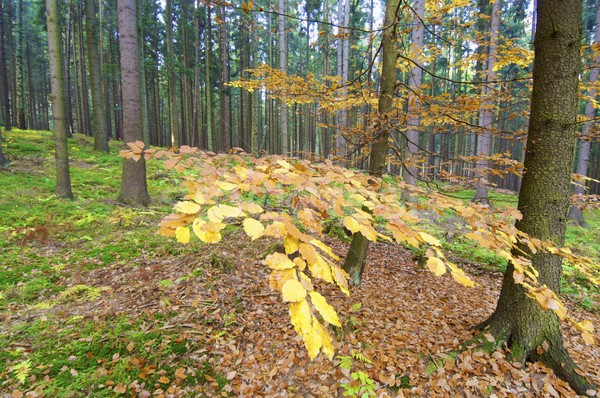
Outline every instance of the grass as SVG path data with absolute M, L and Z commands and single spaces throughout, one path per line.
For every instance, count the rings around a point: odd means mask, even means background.
M 0 199 L 0 392 L 19 390 L 36 391 L 39 395 L 58 397 L 106 397 L 137 393 L 145 389 L 153 391 L 173 385 L 190 388 L 210 382 L 220 391 L 228 384 L 227 378 L 213 367 L 209 358 L 187 355 L 192 343 L 182 336 L 177 328 L 163 328 L 178 315 L 176 311 L 165 310 L 134 317 L 125 315 L 91 317 L 60 312 L 67 305 L 99 305 L 104 291 L 102 286 L 88 286 L 75 282 L 81 274 L 95 270 L 135 267 L 141 258 L 163 258 L 167 256 L 191 254 L 195 251 L 194 245 L 182 246 L 173 240 L 156 235 L 156 224 L 184 194 L 178 175 L 164 170 L 158 162 L 148 162 L 148 186 L 153 203 L 143 210 L 126 207 L 115 202 L 120 186 L 121 158 L 117 157 L 121 144 L 111 141 L 111 154 L 94 153 L 90 137 L 78 136 L 68 140 L 75 201 L 59 200 L 54 194 L 54 168 L 53 141 L 51 132 L 15 130 L 3 133 L 5 154 L 11 162 L 10 168 L 0 170 L 0 184 L 4 192 Z M 443 236 L 444 247 L 458 257 L 498 270 L 505 265 L 494 253 L 477 247 L 460 237 L 460 222 L 450 214 L 431 219 L 428 228 L 437 236 Z M 573 249 L 596 259 L 600 258 L 600 210 L 585 214 L 591 228 L 569 227 L 566 240 Z M 573 268 L 566 265 L 562 292 L 587 310 L 598 311 L 598 290 Z M 175 289 L 179 281 L 204 275 L 202 268 L 195 268 L 190 274 L 177 279 L 161 279 L 156 287 L 163 292 Z M 496 206 L 512 206 L 516 204 L 516 196 L 492 192 L 491 199 Z M 223 315 L 224 330 L 215 329 L 212 334 L 219 336 L 238 321 L 236 313 Z M 209 259 L 213 266 L 226 272 L 231 266 L 227 259 L 214 256 Z M 452 193 L 467 201 L 473 194 L 472 190 Z M 206 318 L 205 327 L 215 328 L 218 323 Z

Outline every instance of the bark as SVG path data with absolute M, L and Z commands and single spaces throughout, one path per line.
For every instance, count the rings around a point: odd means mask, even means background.
M 56 195 L 62 198 L 73 199 L 70 178 L 67 139 L 67 124 L 65 91 L 64 68 L 64 61 L 60 39 L 61 33 L 59 28 L 58 11 L 58 4 L 57 0 L 46 0 L 46 14 L 48 34 L 48 45 L 51 82 L 51 94 L 52 112 L 54 124 L 55 149 L 56 171 Z
M 1 89 L 0 99 L 2 103 L 3 120 L 6 131 L 10 131 L 12 126 L 11 113 L 11 108 L 9 96 L 9 90 L 7 72 L 6 52 L 4 42 L 5 31 L 4 26 L 4 13 L 2 3 L 4 2 L 0 0 L 0 91 Z
M 124 115 L 128 115 L 123 120 L 123 134 L 125 143 L 142 140 L 142 112 L 140 82 L 140 72 L 138 42 L 136 27 L 136 0 L 118 0 L 118 14 L 119 36 L 123 106 Z M 124 159 L 120 194 L 118 200 L 123 203 L 146 206 L 151 202 L 147 190 L 145 161 L 143 157 L 137 162 L 131 159 Z
M 108 135 L 104 110 L 104 103 L 102 85 L 100 59 L 99 51 L 98 32 L 100 28 L 96 11 L 96 0 L 85 0 L 86 28 L 87 49 L 89 73 L 91 82 L 92 110 L 94 145 L 94 150 L 105 152 L 109 152 L 108 139 Z
M 279 0 L 278 31 L 279 43 L 278 41 L 279 53 L 279 68 L 285 73 L 287 73 L 287 47 L 286 40 L 285 17 L 284 15 L 286 4 L 285 0 Z M 288 126 L 288 118 L 286 101 L 283 98 L 280 105 L 281 117 L 280 127 L 281 151 L 282 156 L 287 156 L 289 151 L 288 144 L 289 139 Z
M 83 130 L 86 135 L 92 136 L 92 129 L 90 119 L 91 121 L 89 103 L 90 105 L 89 97 L 88 84 L 86 72 L 86 64 L 85 60 L 86 56 L 86 50 L 84 42 L 83 27 L 83 4 L 76 2 L 79 20 L 77 25 L 78 41 L 77 43 L 79 47 L 80 75 L 81 83 L 80 81 L 81 99 L 83 122 L 84 127 Z
M 584 125 L 582 139 L 579 143 L 579 155 L 576 170 L 577 173 L 587 177 L 589 165 L 591 146 L 590 134 L 592 127 L 592 122 L 589 122 Z M 591 88 L 588 92 L 588 96 L 595 99 L 597 94 L 595 88 L 595 84 L 600 74 L 600 53 L 594 50 L 593 54 L 592 66 L 589 78 Z M 585 227 L 589 226 L 585 220 L 582 209 L 572 206 L 569 211 L 568 217 L 576 222 L 580 226 Z M 593 44 L 600 45 L 600 4 L 596 14 L 596 22 L 595 26 Z M 593 103 L 590 100 L 586 105 L 585 113 L 586 119 L 591 120 L 595 118 L 596 114 L 595 108 Z M 574 190 L 574 194 L 586 194 L 585 186 L 576 186 Z
M 6 167 L 9 163 L 7 159 L 4 154 L 2 146 L 2 140 L 3 142 L 1 131 L 0 133 L 0 168 Z
M 545 0 L 539 2 L 537 11 L 538 21 L 535 42 L 535 57 L 533 73 L 533 87 L 525 163 L 525 172 L 519 197 L 518 207 L 524 217 L 516 225 L 518 229 L 539 240 L 550 240 L 559 247 L 564 243 L 570 190 L 570 175 L 576 136 L 579 61 L 582 3 L 578 0 Z M 555 374 L 569 383 L 579 395 L 595 387 L 576 372 L 576 366 L 564 348 L 558 316 L 552 311 L 544 311 L 527 295 L 523 286 L 513 282 L 514 267 L 509 263 L 504 279 L 496 310 L 482 326 L 489 325 L 492 333 L 499 342 L 506 341 L 514 359 L 520 362 L 525 360 L 542 361 L 554 370 Z M 561 259 L 547 253 L 529 254 L 533 265 L 539 273 L 539 283 L 547 286 L 558 294 L 561 280 Z M 524 244 L 521 249 L 528 251 Z
M 340 15 L 340 19 L 343 23 L 344 28 L 341 33 L 343 37 L 338 44 L 341 48 L 338 51 L 338 62 L 342 62 L 338 66 L 338 72 L 340 72 L 341 82 L 343 86 L 340 94 L 342 98 L 346 97 L 347 91 L 347 86 L 349 75 L 349 47 L 350 32 L 349 28 L 350 14 L 350 0 L 345 0 L 343 4 L 343 9 L 341 2 L 339 7 Z M 347 143 L 342 131 L 348 125 L 348 114 L 346 109 L 338 110 L 338 129 L 336 139 L 336 155 L 340 160 L 341 164 L 347 164 L 346 156 L 347 148 Z
M 400 0 L 387 0 L 384 26 L 387 27 L 382 38 L 382 67 L 380 89 L 378 105 L 378 113 L 379 135 L 373 140 L 369 170 L 369 174 L 380 178 L 384 171 L 388 152 L 389 126 L 389 121 L 392 117 L 394 92 L 396 80 L 395 75 L 395 67 L 397 51 L 396 36 L 396 25 L 398 21 L 398 15 Z M 362 276 L 368 251 L 369 241 L 358 231 L 353 237 L 349 251 L 343 266 L 344 270 L 349 273 L 352 284 L 357 285 L 361 283 Z
M 217 135 L 213 125 L 213 90 L 210 66 L 212 62 L 212 42 L 211 38 L 212 32 L 212 23 L 211 6 L 210 2 L 206 2 L 206 17 L 205 42 L 205 85 L 206 89 L 205 91 L 206 99 L 205 97 L 206 111 L 206 136 L 208 149 L 216 152 L 218 150 L 217 143 Z
M 407 135 L 407 147 L 404 156 L 403 178 L 405 182 L 411 185 L 417 185 L 417 178 L 418 170 L 416 166 L 416 157 L 418 150 L 420 117 L 419 116 L 421 99 L 422 69 L 417 66 L 413 66 L 411 70 L 409 85 L 409 99 L 407 112 L 409 116 Z M 423 64 L 420 55 L 423 51 L 424 33 L 424 29 L 422 21 L 424 17 L 425 5 L 425 0 L 416 0 L 414 6 L 414 12 L 411 37 L 412 41 L 411 48 L 411 56 L 416 58 L 416 60 L 419 65 Z M 403 198 L 408 201 L 416 201 L 416 198 L 406 194 Z
M 500 0 L 494 0 L 492 8 L 490 39 L 486 77 L 487 82 L 483 85 L 482 94 L 481 107 L 479 119 L 479 126 L 481 130 L 477 136 L 477 156 L 481 158 L 477 161 L 476 166 L 477 181 L 476 186 L 476 194 L 472 201 L 488 205 L 488 174 L 486 170 L 490 167 L 489 157 L 491 150 L 493 115 L 492 107 L 493 103 L 492 99 L 494 82 L 496 75 L 494 68 L 496 62 L 498 41 L 501 6 Z
M 171 139 L 174 146 L 179 146 L 181 135 L 179 120 L 180 115 L 179 114 L 177 98 L 174 53 L 173 26 L 173 0 L 166 0 L 166 46 L 167 52 L 166 56 L 168 88 L 169 131 Z
M 228 82 L 228 59 L 227 42 L 226 19 L 226 14 L 225 5 L 220 5 L 218 9 L 218 14 L 222 22 L 219 26 L 219 53 L 221 65 L 220 94 L 220 123 L 221 145 L 221 149 L 225 151 L 229 150 L 231 147 L 231 130 L 230 121 L 232 120 L 230 116 L 229 89 L 225 84 Z

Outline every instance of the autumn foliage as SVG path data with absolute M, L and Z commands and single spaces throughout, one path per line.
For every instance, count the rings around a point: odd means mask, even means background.
M 289 303 L 290 319 L 296 331 L 302 337 L 311 359 L 322 352 L 331 358 L 333 354 L 332 340 L 326 325 L 340 326 L 339 316 L 323 295 L 315 289 L 314 279 L 336 285 L 344 294 L 349 294 L 348 275 L 339 265 L 340 259 L 323 240 L 324 224 L 341 224 L 352 233 L 359 232 L 372 242 L 381 240 L 424 249 L 427 258 L 426 266 L 436 277 L 448 273 L 459 283 L 467 287 L 474 286 L 474 282 L 461 268 L 446 257 L 438 239 L 422 230 L 419 215 L 425 209 L 440 213 L 452 211 L 470 226 L 470 231 L 464 236 L 480 246 L 490 248 L 515 266 L 515 281 L 527 288 L 529 294 L 542 308 L 555 311 L 562 320 L 569 319 L 564 306 L 554 292 L 537 282 L 537 272 L 531 265 L 528 254 L 543 250 L 563 257 L 589 277 L 594 283 L 598 284 L 598 271 L 589 259 L 574 255 L 568 248 L 559 248 L 529 237 L 515 228 L 511 220 L 520 218 L 520 213 L 513 209 L 495 209 L 451 199 L 437 192 L 407 185 L 392 177 L 377 178 L 358 171 L 338 166 L 327 160 L 320 163 L 274 156 L 257 158 L 238 150 L 231 154 L 217 154 L 186 146 L 170 150 L 144 149 L 143 142 L 129 144 L 130 150 L 121 151 L 121 156 L 137 159 L 143 155 L 164 160 L 166 167 L 182 173 L 188 194 L 173 207 L 173 213 L 163 218 L 158 233 L 175 238 L 182 243 L 188 243 L 193 239 L 212 244 L 219 243 L 226 228 L 242 228 L 250 239 L 271 238 L 283 243 L 284 253 L 275 252 L 267 256 L 262 263 L 270 269 L 269 285 L 280 292 L 283 301 Z M 589 321 L 578 322 L 571 320 L 589 344 L 594 343 L 593 326 Z M 402 203 L 400 199 L 403 189 L 423 198 L 419 204 Z

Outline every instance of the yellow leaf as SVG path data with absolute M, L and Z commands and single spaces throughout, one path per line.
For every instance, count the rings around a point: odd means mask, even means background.
M 312 292 L 314 289 L 312 282 L 312 281 L 305 273 L 300 271 L 299 273 L 300 277 L 300 281 L 305 289 L 306 290 L 310 292 Z M 295 261 L 299 258 L 297 258 L 293 260 Z
M 339 289 L 348 296 L 349 296 L 348 282 L 349 276 L 347 272 L 341 268 L 337 266 L 332 266 L 331 268 L 333 276 L 337 285 L 341 288 Z
M 216 184 L 215 185 L 222 190 L 226 191 L 230 191 L 236 188 L 239 185 L 223 181 L 218 181 L 214 183 Z
M 223 204 L 219 205 L 219 210 L 221 214 L 222 214 L 224 218 L 236 218 L 244 215 L 242 211 L 242 210 L 237 207 L 226 205 L 221 205 Z
M 441 246 L 439 240 L 432 236 L 424 232 L 421 232 L 420 230 L 419 234 L 423 241 L 427 243 L 428 244 L 435 246 Z
M 262 207 L 254 203 L 244 202 L 243 202 L 241 206 L 243 211 L 244 211 L 251 214 L 259 214 L 263 212 L 264 211 Z
M 160 383 L 163 384 L 167 384 L 171 381 L 170 380 L 168 377 L 164 376 L 163 376 L 158 379 L 159 384 Z
M 307 330 L 311 328 L 311 314 L 310 309 L 306 300 L 303 300 L 299 302 L 294 302 L 290 303 L 289 311 L 291 323 L 298 334 L 301 335 Z
M 209 221 L 214 222 L 221 222 L 224 218 L 224 217 L 219 208 L 219 206 L 212 206 L 212 207 L 208 209 L 207 214 Z
M 310 358 L 313 359 L 317 356 L 320 350 L 322 343 L 319 333 L 312 327 L 303 333 L 303 339 Z
M 378 237 L 376 230 L 369 224 L 361 224 L 360 227 L 360 231 L 362 235 L 370 241 L 372 242 L 376 242 L 377 240 L 377 235 Z
M 431 257 L 427 260 L 426 264 L 430 271 L 436 275 L 436 276 L 440 276 L 444 274 L 446 272 L 446 268 L 444 264 L 439 258 L 435 257 Z
M 584 341 L 587 345 L 594 345 L 595 343 L 595 339 L 593 334 L 587 332 L 583 332 L 582 335 L 582 337 Z
M 284 302 L 299 302 L 305 300 L 306 294 L 307 292 L 299 281 L 292 279 L 285 282 L 282 287 L 282 297 Z
M 265 228 L 264 235 L 269 236 L 276 238 L 282 238 L 286 236 L 287 235 L 287 231 L 284 223 L 278 221 L 274 221 L 273 223 L 269 225 Z
M 306 267 L 306 262 L 300 257 L 296 257 L 293 261 L 296 265 L 298 269 L 298 270 L 303 271 Z
M 201 234 L 204 234 L 204 231 L 200 228 L 207 223 L 203 220 L 199 218 L 197 218 L 193 221 L 192 228 L 193 230 L 196 235 L 202 240 L 204 240 L 201 238 Z
M 343 220 L 343 224 L 345 228 L 347 228 L 350 232 L 355 233 L 359 231 L 360 229 L 360 225 L 358 221 L 352 217 L 350 216 L 346 216 Z
M 459 283 L 464 286 L 468 287 L 472 287 L 475 285 L 471 278 L 466 275 L 455 272 L 450 273 L 454 279 Z
M 264 231 L 264 226 L 258 221 L 252 218 L 246 218 L 243 222 L 243 226 L 244 230 L 249 237 L 253 240 L 259 238 L 263 235 Z
M 296 279 L 296 271 L 293 269 L 285 269 L 283 270 L 273 270 L 269 276 L 269 284 L 271 288 L 276 290 L 281 291 L 283 284 L 287 281 L 291 279 Z
M 266 265 L 275 270 L 281 270 L 293 268 L 296 266 L 293 261 L 289 259 L 287 255 L 280 253 L 274 253 L 267 256 L 263 262 Z
M 337 314 L 333 307 L 327 303 L 326 299 L 319 293 L 315 291 L 310 291 L 309 294 L 311 298 L 311 301 L 314 306 L 319 312 L 325 321 L 336 326 L 340 327 L 341 325 Z
M 176 231 L 175 232 L 177 241 L 181 243 L 188 243 L 190 239 L 190 232 L 189 228 L 185 227 L 177 227 Z
M 284 241 L 284 245 L 286 254 L 292 254 L 298 251 L 298 247 L 299 241 L 294 237 L 290 235 L 287 235 Z
M 173 209 L 178 213 L 189 214 L 195 214 L 201 209 L 200 205 L 194 202 L 188 201 L 182 201 L 184 202 L 179 202 L 175 205 Z
M 575 325 L 578 330 L 582 332 L 594 333 L 594 326 L 591 321 L 587 320 L 585 320 L 580 323 L 576 322 Z
M 341 260 L 340 259 L 333 251 L 330 246 L 327 245 L 319 240 L 315 238 L 309 241 L 309 243 L 318 248 L 330 256 L 333 260 L 337 261 Z
M 322 344 L 322 350 L 328 357 L 330 359 L 333 357 L 334 351 L 330 335 L 328 333 L 319 322 L 316 318 L 313 317 L 313 327 L 316 333 L 320 336 Z

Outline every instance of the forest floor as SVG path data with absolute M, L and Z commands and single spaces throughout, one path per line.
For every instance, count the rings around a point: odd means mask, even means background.
M 351 289 L 350 298 L 328 285 L 318 286 L 341 316 L 342 328 L 333 328 L 336 352 L 333 361 L 321 356 L 311 361 L 290 323 L 287 306 L 268 285 L 267 271 L 261 261 L 274 243 L 264 238 L 250 243 L 239 229 L 231 229 L 219 245 L 185 246 L 155 234 L 156 225 L 181 193 L 177 179 L 151 164 L 148 173 L 153 205 L 146 209 L 135 209 L 114 203 L 117 192 L 120 160 L 115 154 L 99 155 L 89 151 L 90 140 L 81 136 L 70 141 L 75 202 L 63 202 L 52 196 L 52 143 L 48 133 L 16 132 L 5 136 L 11 167 L 0 171 L 0 183 L 4 187 L 0 200 L 0 397 L 111 397 L 115 396 L 158 397 L 240 396 L 245 397 L 335 397 L 352 390 L 380 397 L 574 397 L 572 390 L 543 365 L 507 362 L 503 350 L 488 354 L 474 347 L 460 347 L 476 335 L 469 329 L 492 313 L 501 283 L 500 267 L 493 264 L 493 253 L 470 251 L 450 236 L 446 243 L 479 286 L 465 289 L 448 277 L 436 277 L 413 260 L 414 254 L 397 245 L 382 243 L 372 244 L 362 285 Z M 576 320 L 590 319 L 598 328 L 600 317 L 599 291 L 567 268 L 562 297 Z M 565 324 L 563 331 L 568 350 L 589 379 L 600 385 L 600 347 L 585 345 L 576 329 Z M 570 229 L 570 241 L 575 248 L 595 252 L 600 221 L 597 213 L 589 214 L 593 230 Z M 336 236 L 324 238 L 343 257 L 349 245 Z

